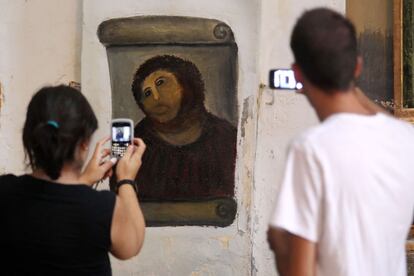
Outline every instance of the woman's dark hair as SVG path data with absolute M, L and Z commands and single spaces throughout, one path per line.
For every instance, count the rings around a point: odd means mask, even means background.
M 301 16 L 294 27 L 291 38 L 290 45 L 294 54 L 296 63 L 298 64 L 309 81 L 320 88 L 329 90 L 334 89 L 344 90 L 348 89 L 354 77 L 354 73 L 358 55 L 357 50 L 357 44 L 355 27 L 349 20 L 337 12 L 324 8 L 318 8 L 306 12 Z
M 98 125 L 96 117 L 90 105 L 84 96 L 77 90 L 68 86 L 61 85 L 54 87 L 45 87 L 39 90 L 32 98 L 29 104 L 23 131 L 23 140 L 26 156 L 29 160 L 30 166 L 34 169 L 41 169 L 53 180 L 59 178 L 61 170 L 65 162 L 70 162 L 74 160 L 76 147 L 82 142 L 91 137 Z
M 174 74 L 180 84 L 183 88 L 183 98 L 180 111 L 181 114 L 185 113 L 192 109 L 200 109 L 204 110 L 204 92 L 205 88 L 201 73 L 200 72 L 194 63 L 172 55 L 162 55 L 153 57 L 144 62 L 136 71 L 132 84 L 132 91 L 135 99 L 140 108 L 144 111 L 141 101 L 142 89 L 142 84 L 146 77 L 147 77 L 152 73 L 158 70 L 164 70 Z

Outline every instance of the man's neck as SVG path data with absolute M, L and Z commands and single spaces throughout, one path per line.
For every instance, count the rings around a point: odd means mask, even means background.
M 329 91 L 329 93 L 318 88 L 313 88 L 308 94 L 309 99 L 314 107 L 318 116 L 321 121 L 323 121 L 330 116 L 337 113 L 350 113 L 364 115 L 373 115 L 377 113 L 376 111 L 368 107 L 362 103 L 355 92 L 354 86 L 349 89 L 344 91 L 334 90 L 336 91 Z

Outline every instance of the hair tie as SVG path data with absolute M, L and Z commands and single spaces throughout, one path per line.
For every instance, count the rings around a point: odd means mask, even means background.
M 48 122 L 47 120 L 47 125 L 49 125 L 57 129 L 59 128 L 59 124 L 55 121 L 53 120 L 49 120 Z

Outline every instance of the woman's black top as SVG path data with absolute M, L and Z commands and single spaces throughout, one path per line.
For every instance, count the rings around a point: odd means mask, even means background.
M 96 191 L 85 185 L 64 185 L 38 179 L 28 175 L 19 176 L 9 175 L 0 176 L 0 248 L 1 252 L 0 265 L 2 275 L 111 275 L 111 270 L 108 252 L 110 248 L 110 230 L 115 201 L 115 194 L 109 191 Z

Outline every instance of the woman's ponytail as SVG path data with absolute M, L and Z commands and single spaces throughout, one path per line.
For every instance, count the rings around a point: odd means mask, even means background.
M 74 161 L 76 148 L 82 140 L 88 139 L 97 128 L 97 120 L 88 102 L 80 92 L 68 86 L 60 86 L 56 87 L 47 87 L 42 89 L 34 95 L 29 105 L 27 112 L 27 116 L 23 131 L 23 142 L 26 154 L 32 169 L 42 169 L 53 181 L 60 177 L 62 168 L 66 162 Z

